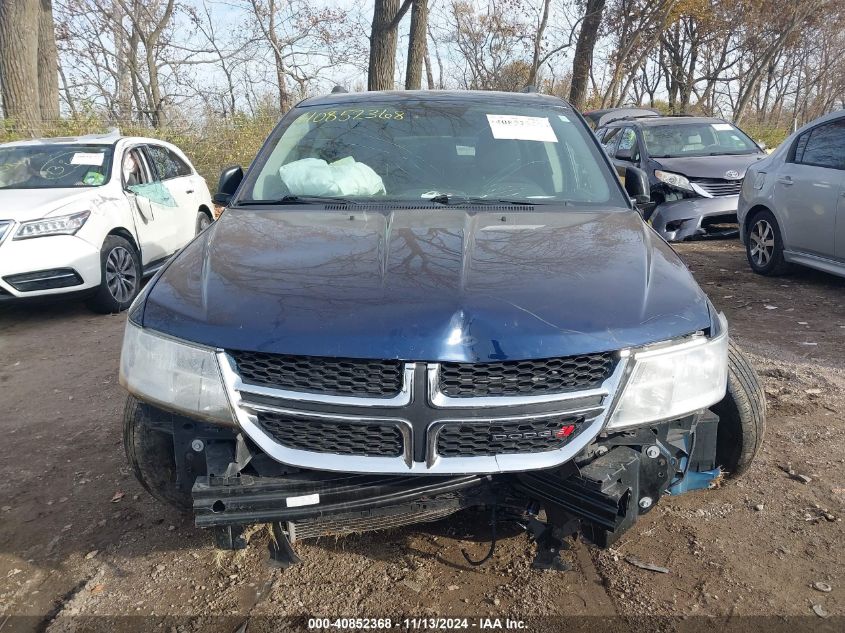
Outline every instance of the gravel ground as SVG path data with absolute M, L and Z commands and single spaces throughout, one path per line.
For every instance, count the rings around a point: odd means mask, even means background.
M 720 627 L 832 630 L 845 628 L 845 566 L 843 517 L 845 513 L 845 280 L 804 270 L 776 280 L 750 274 L 738 242 L 683 244 L 677 248 L 717 307 L 728 314 L 733 336 L 750 355 L 763 379 L 770 409 L 768 435 L 756 464 L 745 477 L 714 490 L 664 499 L 611 550 L 600 551 L 578 542 L 566 555 L 574 570 L 562 573 L 531 570 L 532 548 L 518 529 L 502 534 L 493 560 L 478 569 L 465 564 L 462 547 L 478 558 L 487 550 L 487 514 L 466 512 L 430 525 L 297 544 L 303 564 L 282 572 L 266 566 L 268 535 L 260 528 L 251 533 L 249 549 L 232 553 L 215 551 L 209 535 L 181 516 L 151 499 L 134 479 L 123 460 L 120 424 L 124 395 L 116 379 L 124 316 L 95 316 L 76 303 L 0 305 L 0 433 L 0 630 L 89 630 L 239 631 L 247 615 L 253 617 L 248 630 L 305 628 L 314 616 L 371 617 L 469 617 L 470 628 L 483 626 L 481 618 L 524 619 L 531 630 L 560 628 L 563 616 L 599 616 L 565 621 L 570 630 L 588 622 L 590 630 L 639 628 L 643 616 L 655 616 L 651 629 L 684 627 L 711 631 L 715 616 Z M 667 574 L 643 570 L 627 562 L 630 557 L 667 568 Z M 810 483 L 793 480 L 781 468 L 788 463 Z M 117 622 L 101 616 L 126 616 Z

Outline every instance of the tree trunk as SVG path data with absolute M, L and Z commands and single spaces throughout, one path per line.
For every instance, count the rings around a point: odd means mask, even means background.
M 412 0 L 405 0 L 400 7 L 400 0 L 375 0 L 370 40 L 370 52 L 368 74 L 368 90 L 389 90 L 394 88 L 395 61 L 397 44 L 397 30 L 398 24 L 410 6 Z
M 58 59 L 55 36 L 55 27 L 53 13 L 52 0 L 40 0 L 40 12 L 38 26 L 38 85 L 40 114 L 43 122 L 52 122 L 58 120 L 60 115 L 59 110 Z
M 584 17 L 578 37 L 574 54 L 572 77 L 569 99 L 574 108 L 581 110 L 585 107 L 587 96 L 587 91 L 594 50 L 596 44 L 605 6 L 607 0 L 587 0 Z
M 409 38 L 406 72 L 406 90 L 420 90 L 422 85 L 422 72 L 423 62 L 427 54 L 427 31 L 428 9 L 427 0 L 413 0 Z
M 551 0 L 544 0 L 543 5 L 543 13 L 536 32 L 534 36 L 532 61 L 527 81 L 528 86 L 536 87 L 540 63 L 540 58 L 545 31 L 547 26 Z
M 3 101 L 6 118 L 14 119 L 21 129 L 37 134 L 40 128 L 40 113 L 38 93 L 38 28 L 40 7 L 39 0 L 0 0 L 0 76 L 2 80 Z

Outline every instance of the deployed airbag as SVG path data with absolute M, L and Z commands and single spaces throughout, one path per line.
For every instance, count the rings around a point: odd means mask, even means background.
M 278 171 L 281 179 L 291 195 L 336 196 L 370 196 L 386 193 L 382 178 L 368 165 L 356 161 L 350 156 L 331 163 L 315 158 L 306 158 L 283 165 Z

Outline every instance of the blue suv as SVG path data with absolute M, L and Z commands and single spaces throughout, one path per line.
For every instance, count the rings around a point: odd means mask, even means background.
M 138 479 L 155 497 L 194 512 L 197 526 L 212 528 L 219 548 L 243 548 L 245 525 L 269 522 L 275 533 L 273 559 L 282 566 L 297 561 L 292 545 L 299 539 L 429 521 L 469 507 L 489 508 L 493 521 L 517 519 L 530 527 L 540 545 L 536 566 L 562 568 L 557 553 L 565 535 L 579 531 L 601 547 L 613 542 L 665 495 L 709 486 L 726 472 L 736 476 L 748 467 L 762 440 L 766 404 L 752 367 L 728 339 L 727 325 L 671 248 L 644 223 L 636 205 L 649 205 L 647 177 L 631 164 L 618 174 L 580 114 L 560 99 L 543 95 L 481 92 L 374 92 L 362 94 L 337 93 L 303 101 L 282 118 L 247 172 L 233 166 L 222 173 L 216 201 L 227 210 L 156 275 L 130 309 L 121 358 L 121 381 L 130 393 L 125 412 L 125 449 Z

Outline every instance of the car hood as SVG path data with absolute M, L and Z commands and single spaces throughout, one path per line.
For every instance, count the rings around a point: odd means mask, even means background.
M 0 189 L 0 220 L 12 219 L 21 222 L 42 218 L 57 212 L 68 213 L 85 210 L 85 203 L 99 196 L 95 188 L 63 188 L 59 189 Z
M 183 339 L 219 348 L 306 355 L 434 361 L 468 361 L 541 358 L 620 349 L 685 335 L 711 326 L 709 302 L 674 252 L 632 211 L 473 212 L 458 208 L 377 212 L 281 211 L 229 211 L 174 259 L 150 289 L 141 318 L 144 326 Z
M 734 155 L 664 158 L 653 158 L 652 160 L 660 165 L 662 169 L 681 174 L 689 178 L 713 178 L 734 180 L 744 177 L 746 171 L 749 166 L 766 157 L 766 154 L 752 154 L 748 155 Z M 736 172 L 737 176 L 727 176 L 728 171 Z

